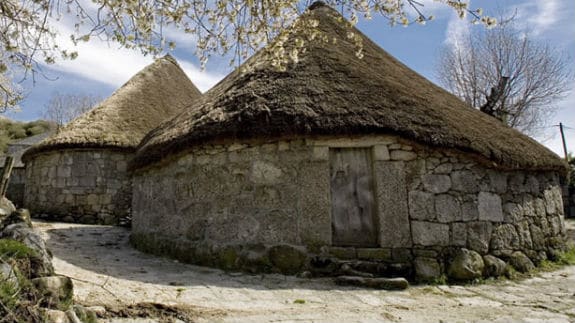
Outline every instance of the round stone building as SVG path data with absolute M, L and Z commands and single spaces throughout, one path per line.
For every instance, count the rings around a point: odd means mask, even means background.
M 358 31 L 342 23 L 335 9 L 316 3 L 300 19 L 318 20 L 320 30 L 330 41 L 307 42 L 297 62 L 280 71 L 269 58 L 273 43 L 237 69 L 178 116 L 162 124 L 144 138 L 133 162 L 132 242 L 138 249 L 169 256 L 188 262 L 234 270 L 293 273 L 309 270 L 316 274 L 336 274 L 365 271 L 381 275 L 404 275 L 425 281 L 446 274 L 455 279 L 501 275 L 509 263 L 522 272 L 565 247 L 560 180 L 567 168 L 562 160 L 537 142 L 464 103 L 399 62 Z M 357 44 L 346 36 L 351 31 L 363 39 L 363 59 L 356 58 Z M 300 35 L 292 27 L 284 44 L 288 51 Z
M 71 222 L 116 224 L 123 218 L 129 217 L 131 202 L 131 180 L 127 171 L 127 166 L 134 154 L 136 147 L 144 135 L 168 117 L 172 117 L 186 105 L 198 98 L 201 94 L 170 55 L 157 60 L 139 72 L 108 98 L 91 110 L 71 122 L 54 135 L 28 150 L 23 157 L 26 167 L 25 207 L 35 216 L 44 215 L 54 219 Z

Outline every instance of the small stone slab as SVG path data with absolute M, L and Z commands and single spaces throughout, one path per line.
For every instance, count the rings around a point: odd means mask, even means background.
M 355 276 L 339 276 L 334 279 L 334 281 L 337 285 L 348 286 L 355 286 L 386 290 L 403 290 L 408 289 L 409 285 L 408 281 L 404 278 L 371 278 Z

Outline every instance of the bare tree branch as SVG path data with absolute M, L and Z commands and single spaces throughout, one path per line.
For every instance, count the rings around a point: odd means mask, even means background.
M 486 30 L 475 29 L 469 36 L 454 46 L 445 48 L 440 54 L 436 67 L 437 77 L 442 85 L 470 105 L 529 135 L 536 135 L 547 123 L 557 108 L 553 104 L 567 95 L 571 89 L 569 85 L 573 78 L 573 72 L 569 67 L 568 57 L 545 44 L 533 40 L 529 35 L 516 29 L 512 18 L 499 19 L 505 22 L 492 29 Z
M 99 96 L 84 94 L 72 95 L 74 94 L 63 94 L 55 92 L 45 106 L 44 117 L 46 120 L 55 122 L 57 124 L 58 130 L 64 125 L 81 115 L 89 111 L 102 100 Z

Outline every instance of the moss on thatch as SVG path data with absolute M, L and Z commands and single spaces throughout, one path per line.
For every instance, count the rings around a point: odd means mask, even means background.
M 133 151 L 145 134 L 167 118 L 173 116 L 183 108 L 202 95 L 171 56 L 167 55 L 148 66 L 134 76 L 108 98 L 88 112 L 75 119 L 63 128 L 55 135 L 28 150 L 23 157 L 24 161 L 36 153 L 52 150 L 75 148 L 107 148 L 128 151 Z
M 347 136 L 377 134 L 396 134 L 432 146 L 449 148 L 471 153 L 489 161 L 494 166 L 511 169 L 565 170 L 565 164 L 553 153 L 530 138 L 502 124 L 497 120 L 465 105 L 461 100 L 432 83 L 395 59 L 358 31 L 344 23 L 340 14 L 326 5 L 315 5 L 299 19 L 319 20 L 319 28 L 330 41 L 326 43 L 319 41 L 306 42 L 306 53 L 300 55 L 299 63 L 290 65 L 283 73 L 272 66 L 265 48 L 214 87 L 185 111 L 152 131 L 144 139 L 132 164 L 133 170 L 159 161 L 167 155 L 177 153 L 198 144 L 216 141 L 306 137 L 311 136 Z M 355 56 L 356 44 L 346 36 L 351 30 L 363 39 L 363 60 Z M 292 44 L 299 33 L 292 28 L 286 44 Z

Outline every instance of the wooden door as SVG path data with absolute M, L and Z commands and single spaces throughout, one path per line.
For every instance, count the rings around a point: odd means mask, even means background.
M 353 246 L 370 247 L 377 246 L 377 236 L 376 213 L 372 166 L 371 149 L 367 148 L 335 148 L 330 150 L 330 174 L 332 217 L 332 242 L 334 246 Z

